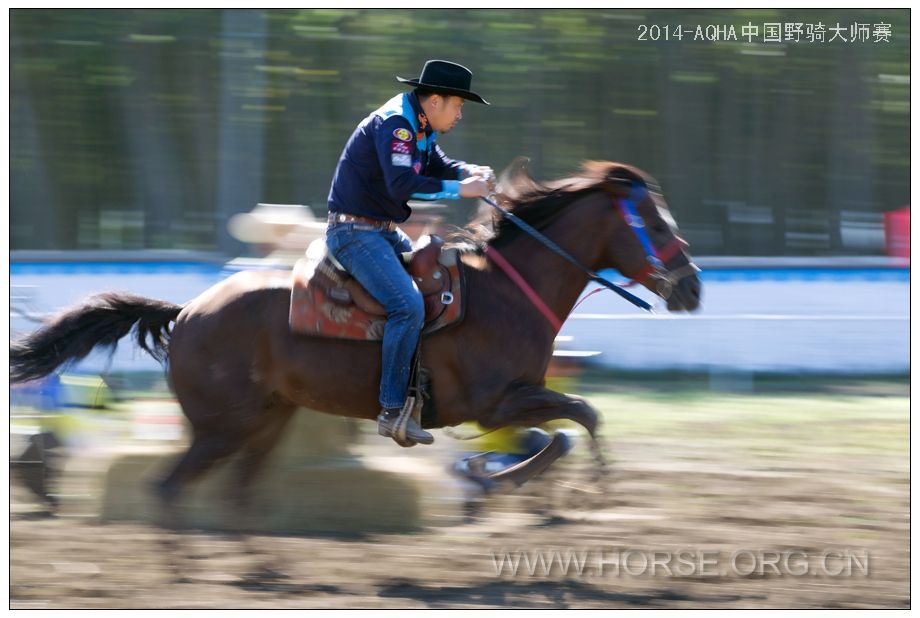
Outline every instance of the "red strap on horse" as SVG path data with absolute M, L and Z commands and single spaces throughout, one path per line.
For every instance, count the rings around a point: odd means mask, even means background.
M 674 239 L 669 243 L 660 251 L 658 252 L 658 256 L 662 263 L 666 263 L 677 254 L 689 245 L 683 238 L 675 235 Z
M 540 297 L 536 292 L 503 256 L 493 246 L 487 246 L 485 253 L 487 257 L 491 258 L 502 270 L 518 287 L 531 302 L 544 316 L 554 328 L 554 330 L 557 334 L 562 328 L 562 322 Z
M 684 248 L 687 244 L 686 240 L 676 235 L 673 240 L 669 243 L 660 251 L 656 251 L 656 256 L 662 264 L 666 263 Z M 623 287 L 629 287 L 637 282 L 640 283 L 645 283 L 648 277 L 655 272 L 655 268 L 650 260 L 638 273 L 631 277 L 634 281 Z

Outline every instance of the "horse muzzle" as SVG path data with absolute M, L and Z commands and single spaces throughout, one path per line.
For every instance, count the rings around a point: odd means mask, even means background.
M 690 262 L 674 270 L 667 270 L 659 265 L 649 276 L 646 285 L 660 297 L 666 301 L 667 309 L 672 312 L 687 311 L 694 311 L 699 307 L 702 285 L 698 275 L 700 270 L 694 263 Z
M 660 294 L 666 300 L 668 312 L 692 312 L 698 309 L 701 301 L 702 283 L 698 275 L 699 269 L 690 263 L 680 271 L 692 266 L 693 271 L 682 274 L 682 276 L 674 277 L 675 274 L 680 274 L 678 270 L 671 274 L 673 278 L 666 281 L 666 287 L 670 289 L 668 295 Z

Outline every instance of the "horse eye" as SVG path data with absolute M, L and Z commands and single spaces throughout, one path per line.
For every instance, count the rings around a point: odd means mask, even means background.
M 662 234 L 667 233 L 668 229 L 665 225 L 658 223 L 651 225 L 651 229 L 656 233 Z

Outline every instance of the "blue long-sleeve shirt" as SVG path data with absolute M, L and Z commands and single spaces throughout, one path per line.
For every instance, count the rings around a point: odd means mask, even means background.
M 420 126 L 421 107 L 414 92 L 397 95 L 362 121 L 351 135 L 339 159 L 328 198 L 329 211 L 350 214 L 384 220 L 405 221 L 412 212 L 407 203 L 410 198 L 424 200 L 459 199 L 459 180 L 465 176 L 464 162 L 451 160 L 435 142 L 438 135 L 428 126 Z

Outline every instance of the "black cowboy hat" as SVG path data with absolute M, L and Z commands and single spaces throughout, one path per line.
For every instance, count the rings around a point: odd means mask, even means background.
M 458 64 L 442 60 L 429 60 L 425 64 L 420 77 L 416 79 L 407 79 L 397 76 L 397 80 L 403 83 L 420 88 L 430 90 L 440 94 L 455 95 L 481 104 L 490 105 L 481 96 L 469 90 L 471 84 L 472 74 L 470 70 Z

